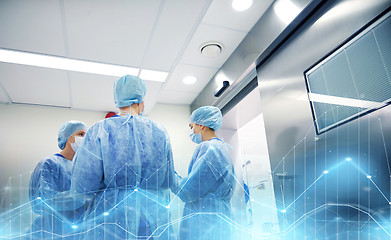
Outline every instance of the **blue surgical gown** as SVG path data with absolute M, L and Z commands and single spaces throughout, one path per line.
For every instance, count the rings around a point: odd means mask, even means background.
M 231 206 L 230 202 L 233 194 L 235 183 L 234 169 L 227 144 L 216 138 L 200 143 L 197 147 L 192 157 L 188 171 L 188 176 L 182 179 L 176 188 L 173 190 L 185 204 L 183 212 L 183 218 L 180 228 L 180 240 L 186 240 L 192 239 L 197 240 L 205 239 L 203 240 L 229 240 L 231 236 Z
M 170 224 L 169 197 L 169 189 L 176 186 L 171 146 L 167 132 L 161 125 L 145 117 L 128 115 L 105 119 L 95 124 L 88 130 L 80 147 L 74 159 L 74 166 L 72 175 L 71 192 L 82 193 L 94 199 L 81 227 L 85 233 L 84 239 L 173 239 L 172 228 Z
M 71 227 L 74 222 L 78 221 L 81 216 L 84 208 L 79 206 L 67 206 L 68 209 L 66 209 L 58 203 L 63 199 L 59 199 L 58 194 L 69 191 L 71 183 L 72 162 L 64 158 L 61 154 L 57 153 L 39 162 L 32 174 L 30 179 L 29 196 L 33 211 L 40 215 L 33 223 L 26 239 L 66 239 L 61 237 L 67 236 L 67 239 L 72 239 L 76 238 L 75 232 Z

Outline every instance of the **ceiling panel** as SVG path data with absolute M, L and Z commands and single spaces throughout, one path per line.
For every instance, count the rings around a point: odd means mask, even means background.
M 175 69 L 169 80 L 169 81 L 165 87 L 165 90 L 171 90 L 189 92 L 196 93 L 200 93 L 202 90 L 218 70 L 218 68 L 201 67 L 192 65 L 183 64 L 179 64 Z M 185 77 L 190 75 L 194 75 L 193 76 L 197 77 L 198 81 L 191 85 L 184 84 L 182 80 Z
M 160 82 L 146 81 L 145 80 L 147 91 L 146 95 L 144 99 L 144 104 L 145 108 L 144 110 L 144 114 L 148 114 L 151 112 L 158 100 L 159 93 L 161 90 L 163 83 Z
M 2 48 L 17 49 L 27 51 L 38 52 L 48 54 L 64 56 L 65 52 L 60 13 L 59 1 L 37 0 L 32 1 L 14 0 L 0 0 L 0 47 Z
M 0 63 L 0 79 L 1 83 L 13 102 L 57 106 L 70 107 L 69 91 L 69 87 L 67 75 L 65 71 L 42 68 L 14 64 Z
M 220 68 L 244 38 L 247 34 L 244 32 L 240 32 L 218 27 L 205 24 L 201 24 L 193 37 L 184 54 L 180 62 L 183 63 L 196 65 L 208 67 L 213 67 Z M 204 43 L 211 41 L 216 41 L 222 44 L 223 48 L 222 52 L 219 56 L 215 57 L 203 57 L 200 52 L 200 48 Z
M 71 94 L 72 98 L 71 100 L 72 104 L 71 104 L 74 109 L 102 111 L 116 111 L 116 110 L 113 98 L 113 81 L 118 77 L 112 77 L 99 75 L 80 73 L 73 72 L 70 73 L 71 85 Z
M 130 66 L 139 67 L 143 58 L 155 19 L 158 15 L 160 0 L 137 1 L 119 0 L 114 1 L 98 0 L 86 0 L 84 1 L 64 1 L 65 7 L 67 32 L 69 45 L 70 57 L 74 58 L 91 60 L 100 62 L 111 63 Z
M 204 23 L 225 27 L 231 29 L 239 30 L 249 32 L 254 25 L 260 18 L 271 4 L 275 0 L 265 0 L 259 1 L 255 0 L 250 8 L 244 11 L 237 11 L 232 8 L 232 1 L 222 0 L 214 0 L 210 6 L 203 20 L 203 24 Z
M 189 0 L 183 0 L 179 1 L 175 0 L 170 0 L 165 2 L 164 7 L 157 23 L 157 25 L 149 47 L 147 51 L 143 67 L 164 71 L 170 71 L 172 66 L 175 62 L 176 59 L 181 52 L 188 40 L 189 35 L 193 34 L 193 26 L 200 23 L 197 21 L 204 7 L 210 1 L 202 0 L 193 1 Z
M 231 7 L 232 1 L 220 0 L 142 0 L 85 0 L 81 1 L 73 0 L 0 0 L 0 29 L 4 34 L 0 34 L 0 48 L 8 48 L 100 62 L 109 63 L 169 72 L 170 79 L 165 83 L 147 81 L 147 95 L 145 101 L 146 115 L 157 102 L 173 104 L 190 104 L 230 56 L 265 10 L 273 0 L 254 1 L 252 8 L 244 12 L 235 12 Z M 112 84 L 117 77 L 113 77 L 0 63 L 0 82 L 13 101 L 37 104 L 68 106 L 78 109 L 98 111 L 116 111 L 113 101 Z M 199 51 L 202 44 L 211 41 L 222 42 L 223 53 L 214 58 L 202 57 Z M 198 82 L 192 85 L 182 84 L 182 78 L 191 74 L 198 78 Z M 0 88 L 0 102 L 7 102 L 7 94 L 2 93 Z
M 160 95 L 158 101 L 159 103 L 176 104 L 191 104 L 198 95 L 198 93 L 194 93 L 178 91 L 164 90 L 163 90 Z
M 113 91 L 113 84 L 117 77 L 110 77 L 106 76 L 96 75 L 81 73 L 70 73 L 71 83 L 72 107 L 73 109 L 87 110 L 102 111 L 107 112 L 112 111 L 117 112 L 118 110 L 115 106 L 114 102 Z M 145 113 L 147 113 L 152 109 L 156 102 L 158 93 L 161 87 L 162 83 L 160 82 L 145 81 L 147 89 L 147 93 L 145 99 Z

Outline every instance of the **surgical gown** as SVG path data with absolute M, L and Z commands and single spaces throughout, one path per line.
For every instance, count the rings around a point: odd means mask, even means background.
M 33 223 L 31 228 L 26 237 L 28 239 L 73 239 L 77 237 L 75 231 L 72 227 L 73 223 L 79 220 L 83 212 L 83 207 L 78 206 L 67 206 L 68 210 L 58 204 L 63 199 L 59 199 L 58 194 L 69 191 L 71 183 L 72 162 L 64 158 L 61 154 L 57 153 L 39 162 L 32 174 L 30 179 L 29 196 L 33 211 L 40 215 Z
M 191 160 L 188 171 L 188 176 L 180 181 L 179 185 L 174 190 L 178 196 L 185 204 L 183 212 L 183 218 L 180 229 L 180 240 L 187 240 L 191 239 L 198 240 L 216 239 L 229 240 L 231 236 L 231 199 L 233 194 L 235 183 L 234 169 L 227 145 L 216 137 L 208 141 L 205 141 L 199 144 L 196 149 Z
M 174 239 L 170 223 L 169 200 L 169 189 L 175 186 L 175 174 L 172 156 L 172 152 L 168 134 L 162 126 L 145 117 L 130 115 L 110 118 L 98 122 L 89 129 L 74 159 L 74 165 L 72 177 L 71 192 L 82 193 L 94 199 L 81 227 L 85 233 L 84 239 Z

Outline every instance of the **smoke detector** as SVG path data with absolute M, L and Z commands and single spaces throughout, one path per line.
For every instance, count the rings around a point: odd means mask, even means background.
M 200 49 L 201 55 L 205 57 L 215 57 L 219 55 L 222 52 L 223 48 L 221 44 L 216 42 L 209 42 L 204 44 L 203 44 Z

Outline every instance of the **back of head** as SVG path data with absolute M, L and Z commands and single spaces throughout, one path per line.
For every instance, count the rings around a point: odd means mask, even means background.
M 87 127 L 83 122 L 79 121 L 67 121 L 69 122 L 65 122 L 60 128 L 58 134 L 58 144 L 59 148 L 63 150 L 65 148 L 66 142 L 73 134 L 81 130 L 87 130 Z
M 193 111 L 190 117 L 190 122 L 205 126 L 210 128 L 216 131 L 216 130 L 220 129 L 223 123 L 222 120 L 222 116 L 221 112 L 218 107 L 210 106 L 203 106 Z
M 120 78 L 114 82 L 113 90 L 114 96 L 114 101 L 117 108 L 123 107 L 130 106 L 135 103 L 141 103 L 145 97 L 146 91 L 146 86 L 144 81 L 138 77 L 129 75 L 125 75 Z

